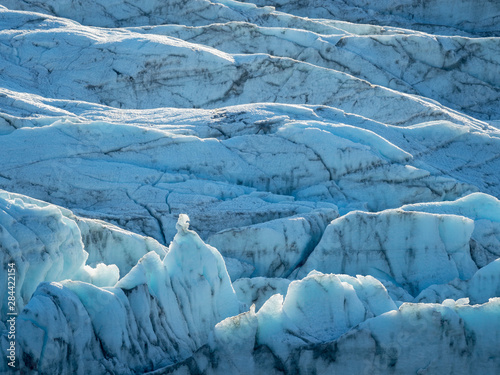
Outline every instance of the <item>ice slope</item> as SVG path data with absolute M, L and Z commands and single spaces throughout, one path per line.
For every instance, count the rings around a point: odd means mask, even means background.
M 19 1 L 3 0 L 2 2 L 7 8 L 38 12 L 75 20 L 83 24 L 104 27 L 115 27 L 164 24 L 184 24 L 193 25 L 214 23 L 221 20 L 247 20 L 255 22 L 278 22 L 295 21 L 302 22 L 297 17 L 277 14 L 272 7 L 258 8 L 254 5 L 228 0 L 213 2 L 209 0 L 195 0 L 187 8 L 181 0 L 170 0 L 166 1 L 150 0 L 137 4 L 126 0 L 122 1 L 110 2 L 103 0 L 92 0 L 80 1 L 66 0 L 60 1 L 50 0 L 42 4 L 31 0 L 23 0 Z M 316 23 L 303 19 L 303 23 L 315 25 Z
M 2 9 L 2 33 L 4 76 L 9 88 L 55 98 L 85 100 L 125 108 L 186 107 L 214 108 L 251 102 L 278 102 L 333 105 L 346 111 L 394 124 L 415 123 L 425 114 L 441 118 L 456 117 L 444 105 L 480 118 L 493 120 L 498 118 L 499 88 L 498 38 L 436 37 L 404 30 L 389 32 L 379 29 L 353 25 L 323 30 L 307 26 L 290 28 L 289 22 L 267 23 L 262 26 L 239 22 L 214 23 L 197 28 L 174 26 L 149 27 L 125 29 L 105 29 L 81 25 L 66 19 L 31 13 Z M 76 56 L 70 60 L 62 62 L 58 56 Z M 437 100 L 440 104 L 414 94 Z M 258 11 L 250 6 L 250 13 Z M 231 3 L 223 9 L 231 9 Z M 279 21 L 285 16 L 277 15 Z M 354 94 L 358 99 L 350 100 Z
M 17 364 L 21 372 L 48 374 L 151 373 L 155 374 L 412 373 L 421 372 L 441 374 L 500 373 L 500 311 L 500 174 L 498 6 L 496 2 L 442 1 L 367 2 L 363 0 L 257 3 L 200 0 L 190 1 L 66 0 L 60 1 L 0 0 L 0 189 L 0 254 L 4 265 L 15 259 L 18 275 Z M 0 348 L 7 350 L 6 297 L 2 298 Z M 2 270 L 0 291 L 4 297 L 7 275 Z M 7 372 L 6 357 L 0 357 L 0 372 Z
M 174 236 L 173 228 L 179 213 L 189 213 L 194 228 L 205 238 L 224 229 L 251 225 L 320 209 L 338 209 L 343 213 L 354 208 L 377 210 L 399 207 L 403 204 L 454 199 L 478 190 L 499 196 L 498 171 L 500 167 L 498 132 L 492 129 L 481 129 L 484 123 L 463 118 L 464 122 L 436 121 L 405 127 L 390 126 L 325 106 L 298 106 L 273 104 L 245 105 L 214 110 L 161 109 L 153 110 L 120 110 L 87 103 L 44 99 L 38 96 L 5 91 L 1 100 L 4 111 L 3 134 L 0 138 L 0 157 L 4 161 L 0 170 L 0 187 L 25 194 L 69 208 L 79 214 L 112 222 L 127 229 L 152 236 L 166 245 Z
M 414 295 L 431 285 L 445 283 L 456 278 L 469 279 L 476 272 L 477 268 L 470 255 L 470 238 L 474 228 L 473 222 L 469 219 L 461 216 L 429 214 L 396 210 L 388 210 L 378 213 L 352 212 L 333 221 L 324 232 L 323 237 L 299 271 L 299 276 L 306 274 L 312 270 L 337 274 L 369 274 L 394 283 Z
M 99 221 L 77 217 L 69 210 L 18 194 L 0 191 L 0 241 L 2 261 L 5 265 L 13 261 L 16 265 L 16 282 L 17 304 L 20 311 L 26 305 L 41 282 L 60 281 L 66 279 L 77 279 L 100 286 L 113 286 L 120 277 L 128 273 L 141 257 L 150 252 L 155 252 L 163 257 L 168 250 L 151 238 L 138 235 Z M 7 310 L 7 274 L 2 274 L 3 284 L 1 310 L 4 315 Z
M 99 246 L 88 237 L 100 239 L 101 258 L 108 261 L 120 251 L 127 260 L 140 237 L 95 221 L 75 217 L 70 211 L 17 194 L 4 192 L 4 215 L 16 218 L 4 231 L 20 238 L 27 229 L 38 230 L 38 237 L 29 240 L 35 244 L 43 241 L 44 245 L 17 247 L 12 245 L 10 237 L 2 236 L 1 247 L 21 254 L 14 255 L 16 263 L 31 273 L 20 275 L 22 295 L 28 295 L 18 319 L 19 366 L 43 373 L 135 373 L 156 370 L 155 373 L 181 373 L 186 366 L 193 372 L 250 374 L 263 372 L 298 371 L 314 366 L 322 374 L 336 369 L 359 368 L 364 371 L 380 371 L 395 366 L 400 369 L 428 366 L 436 371 L 455 372 L 457 356 L 466 352 L 460 371 L 469 371 L 474 361 L 481 361 L 485 374 L 498 367 L 500 359 L 490 348 L 498 345 L 498 298 L 500 291 L 497 260 L 478 270 L 465 249 L 464 238 L 455 236 L 463 229 L 465 238 L 471 235 L 474 221 L 463 216 L 429 214 L 415 211 L 391 210 L 373 216 L 383 224 L 385 216 L 419 221 L 418 225 L 398 225 L 399 236 L 387 238 L 382 245 L 393 267 L 395 284 L 400 274 L 398 266 L 420 267 L 419 272 L 401 276 L 415 289 L 429 282 L 435 288 L 442 278 L 453 277 L 456 269 L 462 278 L 470 278 L 458 304 L 449 300 L 436 304 L 402 304 L 393 297 L 397 285 L 386 289 L 387 279 L 379 273 L 368 276 L 313 272 L 294 281 L 259 277 L 231 282 L 224 260 L 216 248 L 204 243 L 196 233 L 189 229 L 189 218 L 181 213 L 176 224 L 177 233 L 165 254 L 151 251 L 144 255 L 128 273 L 120 274 L 116 265 L 103 263 L 94 270 L 84 265 L 87 255 L 85 248 Z M 473 205 L 477 200 L 496 203 L 494 199 L 476 195 L 442 206 L 475 207 L 477 216 L 495 218 L 498 213 L 495 206 Z M 57 268 L 58 261 L 79 253 L 79 270 L 69 279 L 62 273 L 33 273 L 34 267 Z M 427 244 L 419 244 L 413 252 L 417 261 L 401 262 L 394 245 L 405 247 L 403 238 L 424 237 L 419 228 L 426 230 Z M 357 216 L 355 212 L 332 221 L 322 239 L 303 267 L 307 266 L 328 239 L 337 221 Z M 341 353 L 353 350 L 367 360 L 353 363 L 353 354 L 341 354 L 340 361 L 325 357 L 325 350 Z M 437 275 L 418 257 L 425 246 L 425 257 L 442 270 Z M 68 235 L 67 225 L 71 228 L 70 237 L 76 245 L 63 244 L 54 240 Z M 429 363 L 437 352 L 446 355 L 446 361 Z M 45 253 L 47 248 L 55 253 L 51 258 L 37 259 Z M 421 353 L 415 358 L 408 351 L 416 346 Z M 143 238 L 143 249 L 155 242 L 151 239 Z M 373 344 L 388 348 L 372 352 Z M 46 220 L 57 221 L 59 225 L 45 224 Z M 472 302 L 486 304 L 469 306 L 469 296 Z M 27 289 L 33 283 L 37 284 L 35 291 Z M 447 251 L 451 254 L 447 259 L 441 255 Z M 488 329 L 481 322 L 486 319 L 489 323 Z M 31 248 L 31 254 L 22 254 Z
M 495 104 L 498 100 L 498 81 L 499 65 L 495 55 L 499 48 L 497 38 L 474 39 L 456 36 L 432 36 L 403 29 L 389 30 L 374 27 L 367 30 L 362 27 L 339 25 L 340 30 L 331 35 L 315 33 L 308 30 L 298 30 L 274 27 L 260 27 L 250 23 L 234 22 L 195 27 L 180 26 L 174 25 L 130 28 L 135 32 L 168 36 L 215 47 L 219 50 L 230 53 L 264 53 L 274 56 L 287 57 L 312 64 L 316 66 L 343 72 L 371 83 L 409 94 L 416 94 L 434 99 L 445 105 L 482 118 L 497 111 Z M 471 102 L 471 97 L 478 98 Z
M 245 0 L 246 4 L 230 0 L 213 1 L 203 0 L 192 1 L 189 7 L 183 7 L 183 2 L 176 0 L 161 1 L 151 0 L 136 4 L 129 1 L 109 2 L 102 0 L 75 1 L 71 0 L 49 0 L 42 3 L 34 0 L 2 0 L 2 4 L 11 9 L 33 11 L 72 19 L 84 24 L 105 27 L 114 27 L 167 24 L 185 24 L 190 26 L 201 25 L 224 21 L 244 21 L 258 24 L 285 25 L 290 28 L 290 23 L 315 27 L 340 24 L 339 20 L 363 24 L 395 26 L 433 33 L 452 34 L 461 33 L 467 35 L 498 35 L 498 20 L 500 16 L 500 8 L 494 0 L 487 0 L 478 4 L 472 0 L 444 1 L 433 0 L 424 2 L 408 0 L 396 3 L 386 0 L 374 3 L 366 0 L 330 1 L 313 0 L 308 2 L 277 0 L 273 1 L 253 0 Z
M 433 0 L 419 1 L 405 0 L 397 2 L 385 0 L 375 2 L 366 0 L 335 0 L 326 2 L 321 0 L 315 0 L 305 3 L 298 0 L 277 0 L 273 1 L 255 0 L 243 0 L 247 2 L 261 5 L 271 5 L 280 11 L 300 16 L 304 16 L 313 18 L 340 19 L 351 22 L 403 27 L 433 33 L 447 34 L 468 33 L 482 35 L 499 35 L 498 21 L 500 17 L 500 5 L 495 0 L 489 0 L 478 3 L 473 0 Z
M 41 282 L 18 318 L 20 361 L 20 367 L 44 373 L 100 373 L 107 370 L 116 373 L 144 372 L 159 366 L 174 363 L 187 357 L 207 342 L 209 333 L 215 324 L 227 317 L 237 315 L 240 311 L 240 306 L 228 275 L 222 256 L 213 248 L 203 243 L 196 233 L 188 229 L 189 221 L 186 215 L 181 216 L 177 225 L 178 232 L 163 260 L 154 250 L 148 253 L 137 262 L 136 266 L 117 283 L 106 287 L 99 287 L 83 281 L 65 280 L 59 283 L 54 281 L 62 278 L 55 275 L 47 275 L 46 282 Z M 29 260 L 28 265 L 49 263 Z M 36 280 L 36 275 L 31 275 L 30 280 Z
M 480 193 L 475 193 L 452 202 L 428 203 L 422 203 L 403 206 L 402 210 L 425 212 L 436 214 L 448 214 L 464 216 L 474 221 L 474 230 L 471 236 L 471 256 L 477 265 L 481 267 L 497 259 L 500 255 L 498 251 L 500 243 L 500 201 L 494 197 Z

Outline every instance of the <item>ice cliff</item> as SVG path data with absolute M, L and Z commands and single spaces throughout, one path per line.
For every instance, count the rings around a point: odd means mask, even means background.
M 416 374 L 500 374 L 500 13 L 498 1 L 444 0 L 365 1 L 155 0 L 136 2 L 125 0 L 0 0 L 0 302 L 2 354 L 9 348 L 8 264 L 16 264 L 16 369 L 12 369 L 5 355 L 0 356 L 0 373 L 79 374 Z

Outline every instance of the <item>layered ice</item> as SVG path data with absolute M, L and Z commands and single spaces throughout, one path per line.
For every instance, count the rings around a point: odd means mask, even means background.
M 415 295 L 430 285 L 445 283 L 456 278 L 469 279 L 476 272 L 477 268 L 470 255 L 469 244 L 474 225 L 473 221 L 465 217 L 453 215 L 438 215 L 398 210 L 389 210 L 378 213 L 353 212 L 334 220 L 326 229 L 321 240 L 299 271 L 300 276 L 314 269 L 335 274 L 344 273 L 352 275 L 367 274 L 384 279 L 404 288 L 411 294 Z
M 222 112 L 194 110 L 169 110 L 140 112 L 144 123 L 133 125 L 139 115 L 132 111 L 118 111 L 108 116 L 119 116 L 114 123 L 97 120 L 92 113 L 102 107 L 87 109 L 81 115 L 79 111 L 70 120 L 36 119 L 21 108 L 28 104 L 12 97 L 12 126 L 8 133 L 0 137 L 0 156 L 4 161 L 0 178 L 0 186 L 69 208 L 78 214 L 107 221 L 126 229 L 150 236 L 166 245 L 173 239 L 176 216 L 184 212 L 190 215 L 193 226 L 205 239 L 223 229 L 246 226 L 305 213 L 321 208 L 338 208 L 341 213 L 356 209 L 380 210 L 423 201 L 451 200 L 483 188 L 492 195 L 498 192 L 496 169 L 500 160 L 495 157 L 500 141 L 486 132 L 444 123 L 423 124 L 417 128 L 392 127 L 345 114 L 331 108 L 299 106 L 257 105 L 226 108 Z M 476 158 L 481 167 L 471 158 L 457 158 L 460 149 L 482 149 Z M 159 115 L 173 118 L 172 124 L 157 121 Z M 425 140 L 430 137 L 440 142 L 437 148 Z M 50 103 L 70 109 L 67 101 Z M 454 166 L 448 177 L 439 171 Z M 475 178 L 480 174 L 488 175 L 484 180 Z M 26 144 L 37 152 L 27 152 Z M 207 127 L 213 117 L 215 125 Z M 95 118 L 83 120 L 79 116 Z M 14 153 L 20 157 L 9 158 Z
M 17 311 L 21 312 L 41 282 L 61 281 L 67 279 L 81 280 L 99 286 L 113 286 L 131 267 L 126 263 L 135 265 L 139 259 L 149 251 L 155 251 L 164 256 L 167 249 L 151 238 L 143 237 L 95 220 L 79 218 L 66 209 L 18 194 L 0 191 L 0 221 L 1 235 L 0 239 L 1 253 L 4 264 L 14 263 L 16 271 L 16 297 Z M 3 315 L 7 312 L 7 290 L 3 289 L 1 309 Z M 3 288 L 7 288 L 7 273 L 1 274 L 4 280 Z
M 391 366 L 402 371 L 427 365 L 436 371 L 465 373 L 474 361 L 483 361 L 481 367 L 487 373 L 498 366 L 498 357 L 489 348 L 499 343 L 497 324 L 499 287 L 498 260 L 478 270 L 465 249 L 473 229 L 473 221 L 463 216 L 396 210 L 389 210 L 376 214 L 355 212 L 336 219 L 327 227 L 321 241 L 298 272 L 304 272 L 318 254 L 334 255 L 325 252 L 334 238 L 341 239 L 345 260 L 337 261 L 346 269 L 323 272 L 313 271 L 298 280 L 264 277 L 244 278 L 231 282 L 224 259 L 217 249 L 205 243 L 190 229 L 188 215 L 180 215 L 176 227 L 177 233 L 163 258 L 156 251 L 162 246 L 147 238 L 139 249 L 151 248 L 128 273 L 112 284 L 100 283 L 119 268 L 101 263 L 94 270 L 101 278 L 77 280 L 83 269 L 92 276 L 91 268 L 83 265 L 87 256 L 81 234 L 78 248 L 83 257 L 81 268 L 70 280 L 61 280 L 64 276 L 30 279 L 39 284 L 18 318 L 18 341 L 21 367 L 42 373 L 132 373 L 156 370 L 160 373 L 204 372 L 209 373 L 276 373 L 314 368 L 321 373 L 352 370 L 382 372 Z M 41 220 L 40 209 L 51 209 L 50 219 L 58 218 L 79 233 L 77 222 L 86 222 L 87 237 L 97 238 L 111 250 L 121 238 L 124 254 L 134 255 L 129 250 L 140 238 L 100 222 L 76 217 L 69 211 L 25 196 L 3 192 L 4 199 L 26 218 Z M 372 237 L 385 240 L 378 242 L 385 263 L 372 257 L 369 268 L 363 261 L 363 244 L 377 244 L 370 238 L 363 238 L 359 233 L 369 233 Z M 427 285 L 415 300 L 427 303 L 408 304 L 399 301 L 412 298 L 402 287 L 413 293 Z M 348 235 L 350 225 L 371 227 L 354 235 Z M 324 258 L 318 265 L 332 267 L 331 258 Z M 439 364 L 435 353 L 446 353 L 446 359 Z M 71 253 L 73 248 L 58 246 L 61 254 Z M 478 205 L 478 217 L 489 214 Z M 389 227 L 399 227 L 398 233 L 386 233 Z M 117 254 L 102 253 L 102 258 L 108 260 Z M 65 227 L 56 227 L 56 234 L 65 233 Z M 357 276 L 342 274 L 353 269 Z M 482 322 L 489 318 L 489 330 Z M 364 361 L 354 361 L 355 356 L 361 356 Z M 51 264 L 46 258 L 38 264 Z M 413 254 L 409 260 L 405 248 Z M 97 246 L 96 241 L 87 241 L 92 246 Z M 377 352 L 373 346 L 386 348 Z
M 220 250 L 222 254 L 252 264 L 255 268 L 250 276 L 288 277 L 296 267 L 306 259 L 319 241 L 323 232 L 330 221 L 338 216 L 337 210 L 325 210 L 315 211 L 305 215 L 298 215 L 283 219 L 277 219 L 263 223 L 250 226 L 224 230 L 211 236 L 207 241 Z
M 480 267 L 482 267 L 497 259 L 500 255 L 499 251 L 500 247 L 500 202 L 495 197 L 481 193 L 475 193 L 452 202 L 430 203 L 422 203 L 403 206 L 402 209 L 410 211 L 416 211 L 440 214 L 449 214 L 460 215 L 474 220 L 474 230 L 471 236 L 471 255 L 476 264 Z
M 418 2 L 407 0 L 397 3 L 388 0 L 384 0 L 374 3 L 367 0 L 330 1 L 326 2 L 319 0 L 311 1 L 306 4 L 297 0 L 290 1 L 280 0 L 269 1 L 259 0 L 245 0 L 245 2 L 261 5 L 273 5 L 277 10 L 288 13 L 315 18 L 336 18 L 351 22 L 403 27 L 433 33 L 456 35 L 462 33 L 467 33 L 483 35 L 498 35 L 498 25 L 496 21 L 500 15 L 500 6 L 493 0 L 488 0 L 479 4 L 472 0 L 445 1 L 431 0 L 424 2 Z
M 18 318 L 19 324 L 19 335 L 20 365 L 24 368 L 43 373 L 100 373 L 106 371 L 122 373 L 143 372 L 182 360 L 207 343 L 209 333 L 220 320 L 239 314 L 241 307 L 231 283 L 222 257 L 217 250 L 203 242 L 196 233 L 188 229 L 190 219 L 185 215 L 181 215 L 177 225 L 178 232 L 171 244 L 167 254 L 163 260 L 154 250 L 144 255 L 133 269 L 112 287 L 100 287 L 81 281 L 42 282 Z M 62 362 L 56 358 L 66 358 Z
M 203 0 L 203 11 L 214 8 L 209 19 L 227 11 L 236 16 L 235 21 L 256 21 L 265 26 L 254 33 L 261 34 L 270 49 L 248 48 L 246 40 L 225 47 L 218 42 L 229 37 L 217 32 L 212 42 L 192 40 L 190 33 L 170 36 L 168 31 L 98 28 L 44 14 L 1 9 L 6 30 L 0 34 L 5 54 L 1 62 L 10 68 L 5 71 L 6 88 L 59 99 L 82 100 L 124 108 L 155 108 L 159 107 L 210 108 L 254 102 L 281 102 L 297 104 L 320 104 L 334 106 L 349 112 L 393 124 L 416 124 L 429 116 L 439 119 L 461 118 L 461 114 L 448 110 L 447 106 L 488 121 L 499 114 L 494 103 L 499 97 L 497 73 L 499 68 L 494 58 L 498 43 L 496 39 L 471 40 L 461 37 L 436 39 L 419 34 L 407 35 L 403 31 L 386 34 L 382 29 L 367 33 L 362 26 L 341 27 L 331 26 L 323 22 L 287 16 L 262 8 L 251 7 L 242 11 L 233 0 L 224 5 Z M 73 13 L 79 7 L 107 9 L 92 1 L 81 3 L 71 1 L 72 6 L 65 7 L 78 19 L 81 13 Z M 64 11 L 58 13 L 56 6 L 39 8 L 25 3 L 26 8 L 67 16 Z M 237 23 L 230 36 L 246 33 L 246 27 Z M 179 13 L 179 2 L 156 3 L 157 7 L 174 6 Z M 68 63 L 60 63 L 60 55 L 79 56 Z M 163 9 L 163 13 L 175 15 L 176 23 L 183 20 L 180 14 Z M 282 43 L 290 43 L 291 47 L 280 53 Z M 186 18 L 197 13 L 186 11 Z M 287 31 L 291 27 L 305 32 Z M 355 94 L 359 100 L 349 100 Z
M 10 346 L 7 321 L 7 263 L 16 263 L 16 366 L 20 373 L 61 374 L 195 374 L 385 373 L 499 374 L 500 221 L 499 44 L 497 2 L 464 0 L 420 1 L 290 1 L 176 0 L 132 2 L 128 0 L 0 0 L 0 189 L 0 256 L 2 260 L 0 344 L 3 354 Z M 0 373 L 8 372 L 7 357 L 1 356 Z

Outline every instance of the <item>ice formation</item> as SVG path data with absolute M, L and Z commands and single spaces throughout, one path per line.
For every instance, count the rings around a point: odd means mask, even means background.
M 353 212 L 333 221 L 325 231 L 321 240 L 298 272 L 299 276 L 313 269 L 338 274 L 369 274 L 390 281 L 414 294 L 433 284 L 440 284 L 457 278 L 468 279 L 478 270 L 470 255 L 470 239 L 474 226 L 472 220 L 460 216 L 446 215 L 436 215 L 396 210 L 388 210 L 377 213 Z
M 0 296 L 0 373 L 79 374 L 403 374 L 500 374 L 500 60 L 499 1 L 492 0 L 367 1 L 155 0 L 136 2 L 125 0 L 0 0 Z M 9 263 L 16 267 L 15 370 L 7 356 L 10 344 Z

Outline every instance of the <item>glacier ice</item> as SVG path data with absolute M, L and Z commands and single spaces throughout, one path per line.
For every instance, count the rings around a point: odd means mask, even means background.
M 416 302 L 437 303 L 441 303 L 446 300 L 453 300 L 468 299 L 471 304 L 479 304 L 488 302 L 490 298 L 498 297 L 500 290 L 500 283 L 498 270 L 500 266 L 498 259 L 480 269 L 468 280 L 455 279 L 446 284 L 435 284 L 428 287 L 421 292 L 415 299 Z
M 241 311 L 242 305 L 237 299 L 222 257 L 214 248 L 204 243 L 195 232 L 188 229 L 188 217 L 182 214 L 177 225 L 178 232 L 162 260 L 156 252 L 151 251 L 142 257 L 133 269 L 112 286 L 101 287 L 84 281 L 66 280 L 59 282 L 49 280 L 39 284 L 33 295 L 18 318 L 20 325 L 19 341 L 21 365 L 41 373 L 57 372 L 68 373 L 80 373 L 109 371 L 123 373 L 142 372 L 179 361 L 187 357 L 208 341 L 208 336 L 215 324 L 225 318 L 236 315 Z M 32 346 L 29 340 L 40 335 L 45 338 L 36 346 Z M 54 362 L 62 352 L 64 361 L 54 366 Z
M 206 244 L 190 229 L 188 216 L 181 214 L 176 225 L 177 233 L 166 252 L 160 255 L 152 249 L 138 260 L 136 265 L 117 282 L 102 284 L 103 277 L 112 278 L 118 266 L 98 264 L 95 269 L 83 265 L 87 257 L 77 223 L 81 219 L 64 209 L 20 195 L 4 192 L 4 200 L 10 199 L 12 210 L 40 220 L 42 213 L 50 220 L 65 218 L 74 228 L 73 236 L 82 259 L 81 268 L 87 267 L 100 277 L 62 280 L 64 276 L 54 275 L 30 277 L 38 284 L 18 318 L 19 326 L 18 343 L 22 356 L 21 365 L 41 373 L 99 373 L 108 371 L 122 373 L 143 372 L 155 369 L 176 373 L 189 364 L 189 371 L 215 373 L 226 371 L 251 374 L 265 370 L 266 363 L 282 363 L 277 368 L 299 371 L 305 366 L 313 365 L 321 372 L 364 365 L 363 371 L 382 371 L 392 361 L 399 366 L 421 366 L 419 361 L 409 359 L 409 338 L 419 332 L 418 350 L 424 350 L 426 340 L 438 347 L 455 346 L 467 348 L 471 337 L 482 336 L 468 353 L 466 363 L 486 355 L 489 345 L 497 345 L 500 337 L 487 333 L 467 308 L 474 308 L 486 316 L 496 316 L 499 292 L 498 260 L 474 272 L 478 268 L 471 259 L 459 256 L 465 240 L 472 234 L 473 220 L 461 216 L 429 214 L 414 211 L 390 210 L 374 216 L 377 231 L 387 230 L 387 221 L 396 222 L 407 242 L 423 235 L 414 229 L 428 230 L 428 243 L 435 243 L 437 235 L 443 245 L 429 248 L 428 256 L 440 258 L 442 252 L 452 251 L 448 259 L 455 268 L 442 263 L 437 266 L 453 270 L 437 275 L 431 269 L 408 275 L 401 265 L 392 268 L 394 276 L 371 272 L 374 276 L 350 276 L 334 269 L 327 274 L 316 271 L 296 280 L 256 277 L 231 281 L 224 259 L 214 247 Z M 86 229 L 102 239 L 101 258 L 106 259 L 120 251 L 131 256 L 130 250 L 140 237 L 86 218 Z M 422 297 L 429 289 L 437 287 L 441 276 L 448 279 L 461 271 L 470 278 L 459 283 L 462 294 L 446 295 L 439 301 L 429 301 Z M 407 304 L 396 299 L 398 284 L 412 291 L 426 284 L 409 276 L 417 276 L 432 284 L 415 299 L 428 303 Z M 334 353 L 350 350 L 363 351 L 367 361 L 353 365 L 350 355 L 343 354 L 341 362 L 330 362 L 321 355 L 331 345 L 335 345 Z M 396 265 L 398 236 L 385 233 L 387 258 Z M 315 252 L 322 249 L 321 241 L 330 240 L 332 228 L 342 217 L 332 221 L 319 244 L 299 271 L 306 269 Z M 382 351 L 373 358 L 368 355 L 373 341 L 392 349 Z M 487 372 L 499 364 L 494 359 L 482 365 Z M 456 239 L 448 233 L 459 228 L 465 232 Z M 9 228 L 11 233 L 23 232 L 13 222 Z M 437 369 L 455 371 L 449 362 Z M 143 237 L 143 249 L 154 240 Z M 497 332 L 498 320 L 491 320 L 493 332 Z M 421 267 L 426 262 L 418 261 L 418 246 L 413 253 Z M 460 350 L 445 352 L 453 359 Z M 110 230 L 114 230 L 115 243 L 109 241 Z M 31 258 L 24 266 L 29 269 L 32 262 L 41 263 Z M 436 336 L 438 329 L 451 329 Z M 418 225 L 403 225 L 417 219 Z M 58 250 L 69 251 L 57 242 Z M 10 244 L 9 239 L 3 240 L 2 247 Z M 59 232 L 66 233 L 64 228 L 55 227 Z M 116 243 L 121 241 L 124 245 L 121 249 Z M 345 345 L 346 337 L 354 337 Z M 51 235 L 48 230 L 39 235 Z M 58 360 L 62 352 L 65 361 Z M 401 276 L 407 283 L 397 281 Z M 48 215 L 39 208 L 46 208 Z M 458 282 L 452 279 L 450 286 Z M 406 292 L 405 298 L 413 298 Z M 388 332 L 400 332 L 394 336 Z
M 127 0 L 0 0 L 0 257 L 3 262 L 0 273 L 0 346 L 4 354 L 9 347 L 7 263 L 16 264 L 16 365 L 19 373 L 60 374 L 302 374 L 415 374 L 500 374 L 500 132 L 499 8 L 497 0 L 366 1 L 154 0 L 135 2 Z M 11 373 L 7 357 L 1 356 L 0 373 Z
M 21 128 L 0 138 L 0 156 L 5 162 L 0 179 L 2 188 L 19 192 L 66 207 L 81 215 L 101 219 L 152 237 L 166 245 L 173 237 L 176 218 L 179 213 L 189 213 L 194 227 L 205 237 L 228 228 L 228 216 L 238 226 L 250 225 L 318 209 L 338 206 L 344 213 L 353 208 L 380 210 L 423 201 L 450 200 L 481 189 L 490 194 L 497 194 L 499 184 L 495 184 L 496 159 L 491 160 L 498 146 L 498 138 L 483 135 L 479 130 L 469 133 L 450 132 L 448 123 L 423 126 L 418 131 L 369 122 L 320 109 L 269 106 L 262 108 L 253 106 L 228 109 L 227 119 L 216 127 L 226 136 L 220 136 L 219 130 L 207 130 L 202 116 L 200 127 L 192 125 L 180 134 L 169 130 L 176 126 L 135 126 L 121 123 L 130 116 L 130 112 L 120 113 L 125 117 L 116 123 L 70 119 Z M 464 147 L 481 147 L 483 154 L 477 156 L 483 173 L 492 181 L 477 180 L 478 170 L 469 163 L 456 158 L 457 149 Z M 256 125 L 244 132 L 229 125 L 238 120 L 241 112 L 249 112 L 242 121 Z M 335 140 L 334 147 L 318 144 L 311 145 L 309 133 Z M 17 158 L 8 158 L 34 137 L 38 141 L 31 144 L 36 153 L 24 152 Z M 432 133 L 445 144 L 438 149 L 420 141 Z M 307 127 L 294 120 L 297 112 L 308 119 L 324 116 L 320 123 L 307 121 Z M 177 114 L 179 123 L 190 121 L 184 117 L 199 111 L 191 110 Z M 273 111 L 282 112 L 283 119 L 277 122 L 268 118 Z M 262 134 L 260 121 L 272 121 L 266 134 Z M 450 164 L 455 164 L 450 177 L 439 172 Z M 340 119 L 353 125 L 336 126 Z M 354 126 L 367 127 L 369 131 L 353 130 Z M 205 114 L 207 122 L 217 111 Z M 267 152 L 275 148 L 281 149 L 280 153 Z M 290 140 L 282 138 L 281 134 L 288 134 Z
M 325 2 L 320 0 L 316 0 L 305 3 L 298 0 L 276 0 L 272 1 L 256 0 L 244 0 L 257 5 L 273 5 L 277 10 L 295 15 L 329 19 L 333 16 L 346 21 L 364 24 L 369 24 L 406 27 L 412 29 L 433 33 L 442 33 L 454 35 L 461 32 L 483 35 L 495 34 L 498 30 L 498 25 L 494 22 L 500 14 L 500 8 L 494 0 L 488 0 L 482 3 L 482 7 L 477 7 L 477 3 L 472 0 L 428 0 L 424 2 L 417 2 L 410 0 L 406 0 L 396 3 L 389 0 L 382 0 L 375 3 L 367 0 L 354 0 Z
M 337 211 L 324 209 L 301 215 L 297 215 L 282 219 L 277 219 L 254 225 L 224 230 L 209 237 L 207 242 L 217 248 L 222 254 L 253 265 L 255 269 L 250 276 L 288 277 L 296 267 L 306 259 L 319 241 L 328 223 L 338 215 Z
M 401 307 L 362 321 L 336 340 L 316 342 L 314 338 L 307 335 L 307 326 L 299 326 L 305 321 L 294 321 L 283 313 L 284 306 L 283 299 L 279 294 L 268 300 L 267 310 L 265 304 L 257 314 L 252 308 L 249 312 L 224 320 L 216 326 L 213 342 L 206 348 L 202 348 L 189 360 L 182 362 L 175 367 L 166 368 L 162 373 L 182 374 L 187 371 L 214 374 L 224 372 L 247 374 L 260 373 L 349 373 L 369 373 L 384 374 L 391 370 L 400 373 L 415 373 L 423 368 L 431 373 L 468 374 L 478 372 L 494 374 L 498 368 L 496 349 L 500 338 L 498 333 L 499 317 L 498 313 L 499 299 L 495 298 L 484 304 L 472 306 L 449 300 L 440 305 L 404 303 Z M 273 324 L 261 325 L 263 315 Z M 217 356 L 211 361 L 204 360 L 209 354 Z M 286 344 L 292 351 L 280 351 Z M 341 322 L 348 322 L 345 316 L 340 315 Z M 310 275 L 305 279 L 314 278 L 320 275 Z
M 167 249 L 152 239 L 135 234 L 99 221 L 76 217 L 70 210 L 18 194 L 0 191 L 0 202 L 1 254 L 4 265 L 10 262 L 16 263 L 16 288 L 18 309 L 22 309 L 31 298 L 39 283 L 75 279 L 87 282 L 99 286 L 112 286 L 135 265 L 142 256 L 151 251 L 155 251 L 164 256 Z M 7 290 L 3 288 L 1 310 L 4 315 L 7 311 Z M 7 274 L 2 274 L 3 281 L 2 288 L 7 287 Z
M 376 276 L 401 286 L 411 294 L 416 294 L 432 284 L 441 284 L 456 278 L 469 279 L 477 271 L 477 267 L 471 258 L 469 244 L 474 227 L 473 221 L 462 216 L 430 214 L 397 210 L 389 210 L 378 213 L 370 213 L 355 211 L 334 220 L 326 229 L 321 240 L 298 272 L 299 277 L 314 269 L 323 272 L 354 275 L 359 274 Z
M 471 257 L 478 266 L 482 267 L 497 259 L 500 254 L 498 251 L 500 243 L 500 202 L 495 197 L 481 193 L 475 193 L 451 202 L 429 203 L 422 203 L 404 206 L 401 208 L 405 210 L 418 211 L 439 214 L 451 214 L 463 216 L 474 220 L 474 230 L 471 236 Z

